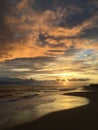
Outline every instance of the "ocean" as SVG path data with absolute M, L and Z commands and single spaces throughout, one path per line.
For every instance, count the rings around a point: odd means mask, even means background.
M 86 98 L 74 96 L 70 96 L 66 94 L 69 92 L 83 91 L 82 89 L 78 88 L 73 88 L 69 89 L 65 87 L 61 87 L 43 86 L 10 86 L 6 87 L 2 86 L 4 87 L 0 87 L 0 129 L 2 130 L 6 128 L 15 126 L 29 122 L 33 121 L 51 112 L 63 110 L 70 109 L 88 104 L 89 102 L 90 101 Z

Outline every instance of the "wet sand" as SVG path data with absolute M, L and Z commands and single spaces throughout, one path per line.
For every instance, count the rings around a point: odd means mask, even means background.
M 79 107 L 72 109 L 60 111 L 54 112 L 46 115 L 40 118 L 35 121 L 18 126 L 13 128 L 7 129 L 8 130 L 98 130 L 98 92 L 75 92 L 73 93 L 68 93 L 67 95 L 77 96 L 86 97 L 90 99 L 90 103 L 88 105 Z

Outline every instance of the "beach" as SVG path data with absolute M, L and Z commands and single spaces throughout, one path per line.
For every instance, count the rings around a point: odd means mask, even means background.
M 0 130 L 98 130 L 98 0 L 0 0 Z
M 70 109 L 66 110 L 59 111 L 51 113 L 48 114 L 34 121 L 18 126 L 8 129 L 5 130 L 98 130 L 98 100 L 98 93 L 97 91 L 93 91 L 91 92 L 77 92 L 67 93 L 67 95 L 77 96 L 84 97 L 88 98 L 90 100 L 89 104 L 75 108 Z

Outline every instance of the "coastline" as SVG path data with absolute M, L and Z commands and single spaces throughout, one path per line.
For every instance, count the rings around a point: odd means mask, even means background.
M 7 129 L 5 130 L 98 130 L 98 114 L 97 116 L 98 108 L 98 101 L 97 103 L 98 96 L 98 92 L 93 91 L 91 92 L 75 92 L 65 94 L 68 95 L 76 96 L 85 97 L 89 99 L 90 99 L 90 103 L 87 105 L 71 109 L 59 111 L 51 113 L 48 114 L 40 118 L 35 121 L 29 122 L 31 123 L 26 123 L 22 125 Z

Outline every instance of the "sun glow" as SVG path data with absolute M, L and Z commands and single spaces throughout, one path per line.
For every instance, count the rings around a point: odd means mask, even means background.
M 79 74 L 74 72 L 70 72 L 66 73 L 56 74 L 63 77 L 64 76 L 68 76 L 72 77 L 75 76 L 79 76 Z

